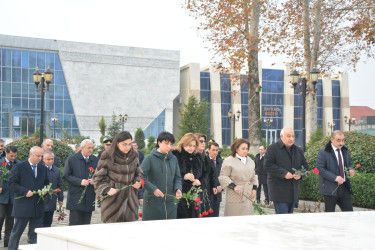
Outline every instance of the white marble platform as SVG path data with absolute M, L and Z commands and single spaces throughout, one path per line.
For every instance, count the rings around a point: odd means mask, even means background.
M 138 222 L 65 227 L 45 228 L 36 229 L 38 236 L 37 250 L 73 250 L 112 249 L 154 249 L 200 249 L 204 246 L 208 246 L 212 249 L 350 249 L 375 249 L 375 211 L 367 211 L 365 212 L 309 213 L 297 214 L 207 218 L 178 220 Z

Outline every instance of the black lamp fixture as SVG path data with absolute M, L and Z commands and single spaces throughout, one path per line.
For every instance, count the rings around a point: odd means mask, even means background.
M 228 112 L 228 117 L 230 118 L 233 125 L 231 140 L 232 144 L 234 142 L 235 134 L 235 122 L 240 120 L 239 119 L 241 114 L 240 110 L 239 110 L 234 114 L 231 109 Z
M 58 117 L 55 117 L 51 118 L 51 119 L 53 123 L 53 138 L 56 139 L 55 128 L 56 122 L 58 122 Z
M 345 116 L 344 119 L 345 124 L 348 124 L 349 126 L 349 132 L 351 129 L 351 125 L 355 123 L 356 118 L 352 117 L 354 118 L 349 118 L 349 120 L 347 116 Z
M 122 123 L 122 131 L 124 131 L 124 126 L 128 118 L 128 115 L 127 114 L 121 115 L 120 113 L 119 118 Z
M 52 82 L 53 74 L 51 71 L 49 65 L 47 69 L 44 73 L 40 73 L 38 67 L 37 67 L 35 72 L 33 74 L 33 80 L 35 84 L 36 88 L 36 91 L 41 93 L 41 107 L 40 120 L 41 118 L 40 127 L 40 140 L 39 144 L 40 146 L 43 142 L 44 122 L 44 93 L 49 90 L 49 84 Z M 40 88 L 39 86 L 40 83 Z
M 300 93 L 302 96 L 302 146 L 304 151 L 305 151 L 306 145 L 306 127 L 305 123 L 306 111 L 306 95 L 311 91 L 312 95 L 313 93 L 313 97 L 315 100 L 315 92 L 316 86 L 320 72 L 316 69 L 314 68 L 310 73 L 311 80 L 313 85 L 313 89 L 311 89 L 307 88 L 306 83 L 306 78 L 302 78 L 302 88 Z M 295 89 L 299 80 L 300 75 L 295 69 L 290 75 L 294 89 Z

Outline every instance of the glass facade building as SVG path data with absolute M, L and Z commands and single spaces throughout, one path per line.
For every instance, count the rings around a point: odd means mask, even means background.
M 144 130 L 145 138 L 147 138 L 150 136 L 154 136 L 156 139 L 160 133 L 164 131 L 165 131 L 165 108 L 159 115 L 156 119 L 154 119 L 152 123 Z
M 0 134 L 0 138 L 11 137 L 16 139 L 26 135 L 31 136 L 40 126 L 40 108 L 41 103 L 40 96 L 40 92 L 37 92 L 32 75 L 38 66 L 40 73 L 46 72 L 48 65 L 53 74 L 53 78 L 48 90 L 45 94 L 44 118 L 45 122 L 45 131 L 49 131 L 48 137 L 53 137 L 53 124 L 51 118 L 57 117 L 56 132 L 57 138 L 61 137 L 65 134 L 72 135 L 79 134 L 79 130 L 62 68 L 58 53 L 41 51 L 0 48 L 0 78 L 1 88 L 0 95 L 1 99 L 0 108 L 1 123 Z
M 210 76 L 210 72 L 200 72 L 200 92 L 201 102 L 207 102 L 209 106 L 209 109 L 207 114 L 209 122 L 208 126 L 209 128 L 206 134 L 209 135 L 211 134 L 210 128 L 211 126 L 211 102 L 211 89 Z
M 333 126 L 333 131 L 338 130 L 340 130 L 340 123 L 341 117 L 340 112 L 341 106 L 340 101 L 341 103 L 340 88 L 340 81 L 336 80 L 333 80 L 332 83 L 332 103 L 333 117 L 333 121 L 335 124 L 334 128 Z
M 222 143 L 226 145 L 230 145 L 231 143 L 231 120 L 228 115 L 228 113 L 231 108 L 231 85 L 230 81 L 229 76 L 228 74 L 221 74 L 220 81 L 220 87 L 221 105 L 221 109 L 222 131 Z
M 280 133 L 283 126 L 284 95 L 284 70 L 262 69 L 262 90 L 261 109 L 262 131 L 262 136 L 266 141 L 267 144 L 273 143 L 277 141 L 280 137 Z

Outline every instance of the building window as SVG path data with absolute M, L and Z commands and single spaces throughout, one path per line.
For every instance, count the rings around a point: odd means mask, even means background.
M 222 144 L 229 145 L 231 144 L 231 124 L 229 116 L 228 118 L 228 113 L 231 107 L 231 83 L 228 74 L 221 74 L 220 84 L 221 102 L 221 106 L 222 128 Z
M 338 80 L 333 80 L 332 83 L 332 101 L 333 117 L 333 121 L 335 124 L 334 128 L 333 126 L 333 131 L 338 130 L 340 130 L 340 122 L 341 118 L 340 111 L 341 107 L 340 100 L 341 97 L 340 92 L 340 81 Z
M 165 108 L 159 115 L 158 117 L 154 119 L 150 125 L 144 130 L 145 137 L 146 139 L 150 136 L 154 136 L 156 139 L 160 133 L 164 131 L 165 131 Z
M 32 75 L 38 65 L 40 72 L 44 72 L 49 65 L 54 75 L 49 91 L 45 96 L 44 118 L 47 126 L 50 132 L 46 137 L 53 137 L 52 123 L 51 118 L 56 117 L 59 119 L 55 126 L 56 130 L 56 137 L 60 139 L 64 135 L 72 135 L 79 134 L 79 131 L 74 112 L 59 58 L 57 53 L 26 50 L 8 49 L 0 48 L 0 73 L 1 91 L 0 96 L 1 100 L 0 115 L 2 119 L 0 126 L 0 137 L 11 137 L 16 140 L 24 135 L 32 136 L 36 129 L 40 128 L 40 93 L 35 91 L 35 86 Z M 59 64 L 59 69 L 54 66 Z M 57 83 L 61 88 L 56 87 Z
M 242 129 L 242 138 L 247 139 L 248 139 L 249 124 L 248 123 L 248 85 L 247 76 L 241 76 L 241 109 Z
M 211 119 L 211 95 L 210 72 L 200 72 L 200 92 L 201 102 L 207 102 L 209 106 L 209 110 L 208 111 L 207 116 L 209 120 L 208 126 L 208 130 L 206 133 L 208 137 L 210 137 Z
M 262 133 L 262 138 L 269 144 L 273 143 L 279 140 L 280 136 L 281 129 L 283 128 L 283 116 L 284 94 L 284 70 L 262 69 L 262 90 L 261 111 Z

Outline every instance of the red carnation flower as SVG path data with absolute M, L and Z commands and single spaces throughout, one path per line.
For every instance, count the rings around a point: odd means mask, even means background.
M 101 198 L 98 196 L 97 199 L 98 200 Z
M 143 179 L 140 179 L 141 184 L 143 187 L 145 183 Z
M 319 170 L 316 168 L 314 168 L 313 171 L 313 173 L 318 174 L 319 174 Z
M 209 209 L 208 212 L 209 213 L 213 213 L 215 211 L 213 209 Z
M 88 169 L 93 172 L 96 172 L 94 171 L 96 170 L 91 167 L 88 168 Z
M 207 216 L 208 214 L 207 210 L 206 212 L 205 210 L 202 214 L 203 216 Z
M 143 214 L 141 212 L 140 214 L 139 212 L 139 216 L 141 219 Z
M 54 190 L 55 195 L 56 194 L 60 192 L 61 190 L 62 189 L 58 188 Z
M 196 198 L 195 201 L 197 203 L 199 203 L 200 202 L 200 198 Z
M 58 217 L 58 221 L 60 221 L 60 217 Z
M 203 216 L 201 213 L 198 217 L 198 218 L 202 218 Z
M 7 164 L 7 162 L 5 161 L 1 164 L 4 166 L 8 165 Z
M 358 168 L 362 167 L 361 166 L 359 163 L 355 166 Z
M 193 208 L 194 210 L 198 210 L 199 208 L 199 206 L 194 206 Z
M 64 219 L 65 218 L 61 218 L 62 222 Z

